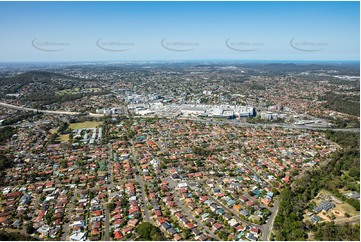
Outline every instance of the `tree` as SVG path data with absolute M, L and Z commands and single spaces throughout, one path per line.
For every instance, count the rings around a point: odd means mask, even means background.
M 32 234 L 36 231 L 33 227 L 33 223 L 29 223 L 26 228 L 26 233 L 28 234 Z
M 228 240 L 228 237 L 229 233 L 223 230 L 219 232 L 218 235 L 221 240 L 226 241 Z
M 139 235 L 138 240 L 143 240 L 147 241 L 151 240 L 152 241 L 156 240 L 161 241 L 159 240 L 164 240 L 164 238 L 160 230 L 156 227 L 151 224 L 152 223 L 146 222 L 144 222 L 138 226 L 136 230 L 138 234 Z
M 113 202 L 107 204 L 107 209 L 108 207 L 109 211 L 113 211 L 116 207 L 115 203 Z
M 67 166 L 67 161 L 64 159 L 62 159 L 60 166 L 61 164 L 61 168 L 66 168 Z
M 191 233 L 190 229 L 183 229 L 181 233 L 181 235 L 184 240 L 188 240 L 190 238 L 191 234 Z
M 1 230 L 0 231 L 0 241 L 36 241 L 37 239 L 30 236 L 21 234 L 16 232 L 8 232 Z
M 279 191 L 275 188 L 272 188 L 272 192 L 273 192 L 275 196 L 278 195 L 279 195 Z

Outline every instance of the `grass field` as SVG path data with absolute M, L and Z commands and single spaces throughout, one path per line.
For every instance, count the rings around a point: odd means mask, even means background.
M 73 123 L 69 124 L 69 128 L 75 130 L 85 128 L 94 128 L 102 124 L 102 122 L 92 121 L 85 121 L 87 122 L 77 123 Z
M 79 92 L 80 90 L 80 88 L 78 87 L 71 89 L 65 89 L 57 92 L 58 95 L 67 94 L 72 94 L 76 92 Z
M 56 93 L 56 94 L 61 95 L 68 94 L 72 94 L 79 93 L 81 90 L 79 87 L 78 87 L 71 89 L 67 89 L 61 90 L 57 92 Z M 82 92 L 92 92 L 94 93 L 102 91 L 102 88 L 85 88 L 87 89 L 83 89 L 82 88 Z
M 85 90 L 85 91 L 92 92 L 99 92 L 103 89 L 99 88 L 88 88 L 86 89 Z
M 347 213 L 351 215 L 352 216 L 358 215 L 361 213 L 357 211 L 356 210 L 356 209 L 350 205 L 346 203 L 342 203 L 344 204 L 340 204 L 335 207 L 337 208 L 337 206 L 341 209 L 339 210 L 342 210 Z
M 67 142 L 69 139 L 69 135 L 67 134 L 62 134 L 64 135 L 59 135 L 59 136 L 56 141 L 65 142 Z

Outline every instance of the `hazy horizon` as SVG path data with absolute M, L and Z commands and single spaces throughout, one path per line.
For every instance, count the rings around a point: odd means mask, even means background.
M 123 61 L 127 62 L 140 61 L 189 61 L 196 60 L 207 61 L 211 60 L 224 61 L 360 61 L 359 2 L 183 2 L 0 2 L 0 28 L 2 35 L 0 42 L 1 62 L 96 62 Z

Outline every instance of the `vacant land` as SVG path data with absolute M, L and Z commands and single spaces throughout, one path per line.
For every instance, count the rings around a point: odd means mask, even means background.
M 77 123 L 73 123 L 69 124 L 69 128 L 75 130 L 85 128 L 94 128 L 102 124 L 102 122 L 92 121 L 85 121 L 87 122 Z

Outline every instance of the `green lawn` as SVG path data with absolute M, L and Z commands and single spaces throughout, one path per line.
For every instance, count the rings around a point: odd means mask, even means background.
M 67 134 L 62 134 L 64 135 L 59 135 L 59 137 L 55 140 L 61 142 L 65 142 L 69 141 L 69 135 Z
M 67 89 L 61 90 L 55 93 L 59 95 L 66 94 L 73 94 L 74 92 L 78 92 L 81 90 L 79 89 L 81 88 L 77 87 L 72 89 Z
M 102 122 L 92 121 L 84 121 L 86 122 L 78 123 L 73 123 L 69 124 L 69 128 L 75 130 L 85 128 L 94 128 L 102 124 Z

